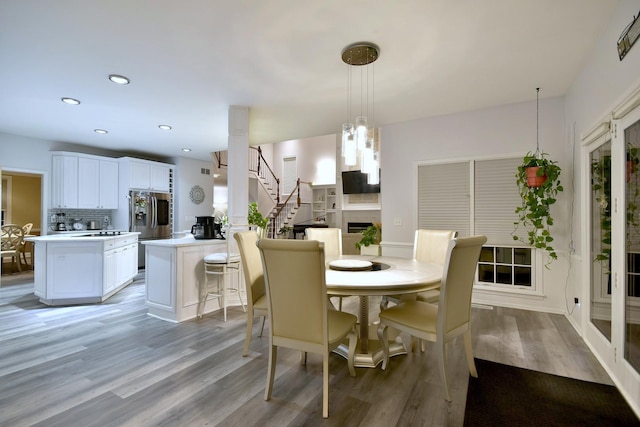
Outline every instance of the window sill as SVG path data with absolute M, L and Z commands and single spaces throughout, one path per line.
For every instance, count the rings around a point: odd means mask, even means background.
M 506 288 L 476 283 L 474 286 L 474 291 L 480 291 L 484 293 L 501 295 L 518 296 L 534 299 L 544 299 L 545 295 L 541 291 L 525 289 L 521 288 L 514 287 Z

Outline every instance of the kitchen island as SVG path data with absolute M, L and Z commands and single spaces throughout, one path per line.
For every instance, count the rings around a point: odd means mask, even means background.
M 116 232 L 110 235 L 101 235 L 99 231 L 87 231 L 75 233 L 49 235 L 25 238 L 34 244 L 34 294 L 46 305 L 63 305 L 97 303 L 104 301 L 132 282 L 137 273 L 137 249 L 138 233 Z
M 165 320 L 175 322 L 180 322 L 197 317 L 199 284 L 204 282 L 205 278 L 203 258 L 208 254 L 226 252 L 227 248 L 226 240 L 205 239 L 201 240 L 194 239 L 190 234 L 185 237 L 172 239 L 152 240 L 142 242 L 145 248 L 146 299 L 149 315 Z M 217 299 L 212 299 L 205 302 L 204 313 L 220 310 Z M 237 294 L 229 298 L 227 305 L 241 305 Z M 231 273 L 230 280 L 238 280 L 238 276 Z M 240 285 L 241 293 L 245 289 Z

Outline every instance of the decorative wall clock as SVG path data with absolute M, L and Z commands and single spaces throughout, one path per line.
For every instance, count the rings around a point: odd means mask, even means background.
M 190 191 L 190 195 L 189 195 L 191 200 L 194 204 L 198 204 L 202 203 L 205 197 L 205 195 L 204 190 L 199 186 L 197 185 L 192 187 Z

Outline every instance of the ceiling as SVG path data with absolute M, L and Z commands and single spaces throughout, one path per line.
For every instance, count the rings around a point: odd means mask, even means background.
M 229 105 L 250 106 L 250 143 L 254 145 L 338 133 L 347 116 L 347 66 L 341 60 L 341 50 L 352 42 L 369 41 L 380 46 L 380 57 L 371 71 L 375 78 L 375 122 L 377 126 L 421 118 L 535 99 L 535 87 L 541 87 L 540 98 L 564 95 L 586 61 L 618 2 L 614 0 L 406 0 L 396 1 L 324 0 L 315 2 L 284 0 L 92 0 L 1 0 L 0 11 L 0 132 L 125 152 L 210 159 L 210 152 L 226 149 Z M 108 80 L 108 74 L 120 74 L 132 79 L 129 85 L 116 85 Z M 74 107 L 61 102 L 61 97 L 78 98 L 82 103 Z M 159 130 L 160 123 L 172 125 L 172 131 Z M 359 100 L 359 87 L 356 82 L 352 97 Z M 97 128 L 109 130 L 105 136 L 94 133 Z M 184 146 L 193 149 L 189 154 L 180 151 Z

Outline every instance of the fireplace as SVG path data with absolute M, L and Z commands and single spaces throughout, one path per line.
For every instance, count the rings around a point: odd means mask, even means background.
M 371 226 L 374 224 L 371 222 L 348 222 L 347 225 L 347 232 L 350 233 L 360 233 L 365 231 L 367 227 Z

